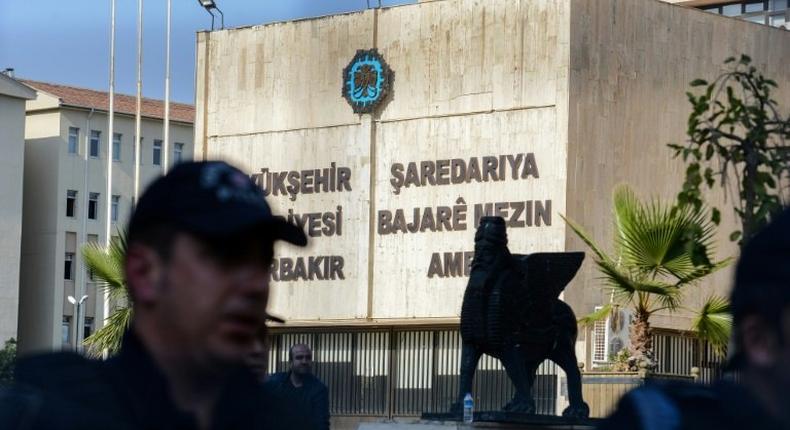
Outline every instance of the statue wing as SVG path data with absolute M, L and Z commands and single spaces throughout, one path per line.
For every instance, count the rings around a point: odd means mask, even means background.
M 526 275 L 526 281 L 530 291 L 531 298 L 537 302 L 547 302 L 555 300 L 577 273 L 584 259 L 584 252 L 558 252 L 554 253 L 535 253 L 527 255 L 517 254 L 512 255 L 521 269 Z

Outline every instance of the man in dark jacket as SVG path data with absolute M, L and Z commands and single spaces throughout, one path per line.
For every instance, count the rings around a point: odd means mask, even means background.
M 151 185 L 141 197 L 130 220 L 124 264 L 125 278 L 132 302 L 133 320 L 118 354 L 107 361 L 93 361 L 71 353 L 57 353 L 21 360 L 16 372 L 17 386 L 0 394 L 0 429 L 238 429 L 263 428 L 267 411 L 259 384 L 244 364 L 265 321 L 270 267 L 272 262 L 274 241 L 280 239 L 303 246 L 307 240 L 302 230 L 272 215 L 260 189 L 242 172 L 222 162 L 181 163 Z
M 733 333 L 735 352 L 730 361 L 731 367 L 739 371 L 735 382 L 721 381 L 709 387 L 697 385 L 665 385 L 648 386 L 633 391 L 622 399 L 615 413 L 602 424 L 601 429 L 663 430 L 668 429 L 790 429 L 790 209 L 746 244 L 738 264 L 735 284 L 730 298 L 734 321 Z
M 329 414 L 328 389 L 319 379 L 312 374 L 312 352 L 309 346 L 304 344 L 294 344 L 289 351 L 290 371 L 272 374 L 264 385 L 264 391 L 270 396 L 275 398 L 277 403 L 284 407 L 281 412 L 285 422 L 303 423 L 299 425 L 293 425 L 289 428 L 298 428 L 322 430 L 326 430 L 330 428 Z

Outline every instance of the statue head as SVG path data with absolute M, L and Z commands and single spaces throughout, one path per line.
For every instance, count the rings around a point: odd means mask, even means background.
M 488 216 L 481 217 L 479 225 L 475 235 L 475 244 L 476 254 L 479 254 L 479 250 L 484 249 L 489 252 L 492 250 L 507 250 L 507 243 L 508 243 L 505 220 L 502 217 Z
M 480 222 L 475 237 L 475 242 L 476 244 L 482 241 L 491 242 L 498 244 L 507 245 L 507 237 L 505 221 L 502 217 L 490 216 L 485 216 L 480 218 Z

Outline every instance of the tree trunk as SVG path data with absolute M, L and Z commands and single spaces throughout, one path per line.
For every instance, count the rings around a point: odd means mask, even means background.
M 656 366 L 653 353 L 652 332 L 648 319 L 650 314 L 637 311 L 631 323 L 630 331 L 630 335 L 632 355 L 629 365 L 631 371 L 638 371 L 643 364 L 647 370 L 653 370 Z
M 756 194 L 754 182 L 756 176 L 758 172 L 758 159 L 754 144 L 751 140 L 747 139 L 743 141 L 743 146 L 745 154 L 745 163 L 742 182 L 743 189 L 742 196 L 744 202 L 742 224 L 742 243 L 745 244 L 757 230 L 755 217 L 756 205 Z

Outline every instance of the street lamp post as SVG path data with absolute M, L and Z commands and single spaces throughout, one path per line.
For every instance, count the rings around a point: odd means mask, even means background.
M 75 306 L 75 328 L 74 332 L 75 346 L 75 351 L 79 352 L 81 342 L 80 335 L 81 331 L 80 328 L 83 324 L 83 319 L 81 313 L 81 307 L 84 302 L 88 297 L 88 295 L 84 295 L 78 300 L 70 294 L 67 298 L 70 303 Z
M 221 17 L 221 29 L 224 29 L 224 15 L 222 11 L 218 8 L 214 0 L 198 0 L 199 4 L 206 9 L 207 12 L 212 16 L 212 20 L 211 29 L 214 30 L 214 22 L 215 16 L 212 12 L 212 10 L 217 10 Z

